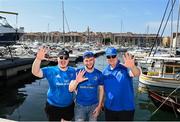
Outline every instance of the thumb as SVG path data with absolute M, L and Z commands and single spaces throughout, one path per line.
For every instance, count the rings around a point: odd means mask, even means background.
M 88 78 L 84 78 L 83 80 L 88 80 Z

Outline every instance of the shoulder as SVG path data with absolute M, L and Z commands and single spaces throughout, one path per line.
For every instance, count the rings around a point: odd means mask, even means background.
M 47 70 L 52 71 L 58 69 L 58 66 L 49 66 L 41 68 L 43 70 Z
M 103 73 L 99 70 L 95 68 L 94 67 L 94 72 L 101 74 Z
M 85 70 L 85 68 L 83 67 L 79 67 L 81 68 L 77 68 L 76 71 L 77 72 L 79 72 L 81 70 Z
M 118 65 L 118 69 L 119 68 L 122 70 L 127 70 L 129 69 L 125 66 L 123 65 L 125 64 L 119 63 Z
M 74 69 L 76 68 L 74 68 L 70 66 L 68 67 L 68 71 L 73 72 L 77 71 Z
M 103 74 L 108 71 L 109 67 L 109 65 L 107 65 L 103 70 L 102 72 Z

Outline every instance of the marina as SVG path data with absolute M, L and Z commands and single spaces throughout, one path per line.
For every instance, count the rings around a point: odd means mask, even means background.
M 1 97 L 0 98 L 1 99 L 0 104 L 0 116 L 1 118 L 5 118 L 17 121 L 47 121 L 47 119 L 44 110 L 46 98 L 46 94 L 48 87 L 48 83 L 46 79 L 36 79 L 29 71 L 29 74 L 27 78 L 23 79 L 23 81 L 21 80 L 22 84 L 19 85 L 10 89 L 8 89 L 4 88 L 0 90 Z M 157 120 L 161 121 L 166 120 L 173 120 L 178 121 L 180 118 L 176 118 L 174 114 L 174 113 L 164 111 L 160 110 L 155 114 L 152 117 L 151 115 L 156 109 L 156 107 L 148 96 L 148 92 L 146 91 L 142 92 L 138 91 L 139 83 L 138 79 L 134 79 L 133 83 L 135 92 L 135 96 L 136 106 L 135 116 L 134 120 L 137 121 L 150 121 Z M 97 57 L 95 67 L 96 67 L 101 70 L 106 66 L 106 59 L 105 55 L 100 55 L 102 56 Z M 103 111 L 98 119 L 102 121 L 103 119 L 104 121 L 104 114 Z M 75 65 L 75 67 L 79 67 L 82 66 L 82 62 L 80 62 Z M 122 53 L 118 56 L 121 61 L 122 61 Z M 34 114 L 28 114 L 30 110 Z
M 0 121 L 10 122 L 17 121 L 48 121 L 45 111 L 47 92 L 49 85 L 47 79 L 35 77 L 32 73 L 32 64 L 36 57 L 38 50 L 42 47 L 47 49 L 47 52 L 41 63 L 40 67 L 57 66 L 58 55 L 61 50 L 65 50 L 69 53 L 68 57 L 59 57 L 63 60 L 67 60 L 69 58 L 69 65 L 76 69 L 83 66 L 83 54 L 87 51 L 92 51 L 95 56 L 95 67 L 101 71 L 107 66 L 107 58 L 111 60 L 113 55 L 109 58 L 105 56 L 105 51 L 108 47 L 112 47 L 116 48 L 118 52 L 117 56 L 121 63 L 124 63 L 122 55 L 123 56 L 127 51 L 129 58 L 134 58 L 135 64 L 140 68 L 141 72 L 140 76 L 133 78 L 133 84 L 135 107 L 134 121 L 180 121 L 180 35 L 179 31 L 180 11 L 176 12 L 180 7 L 177 3 L 180 2 L 179 0 L 167 0 L 167 6 L 161 21 L 157 23 L 155 20 L 150 20 L 150 16 L 154 18 L 155 14 L 165 5 L 162 1 L 158 4 L 154 3 L 154 5 L 159 5 L 157 9 L 152 9 L 152 5 L 148 10 L 149 5 L 145 7 L 148 11 L 145 9 L 140 9 L 137 15 L 131 10 L 133 18 L 123 21 L 129 13 L 124 9 L 130 10 L 129 5 L 133 3 L 133 7 L 135 4 L 131 1 L 126 8 L 116 3 L 121 1 L 112 2 L 113 0 L 107 4 L 102 8 L 103 12 L 95 17 L 90 15 L 96 15 L 101 9 L 86 11 L 91 5 L 95 1 L 87 2 L 88 7 L 84 2 L 83 6 L 74 6 L 78 3 L 74 3 L 72 8 L 71 3 L 67 1 L 69 8 L 65 10 L 64 5 L 64 1 L 62 0 L 58 6 L 51 6 L 52 11 L 41 8 L 41 4 L 37 3 L 39 6 L 38 11 L 43 10 L 43 13 L 34 12 L 33 16 L 31 15 L 33 11 L 34 4 L 31 7 L 32 12 L 28 14 L 23 13 L 27 9 L 16 12 L 0 11 Z M 140 11 L 147 11 L 141 15 L 148 18 L 145 23 L 141 23 L 141 20 L 134 20 L 138 18 L 139 19 Z M 105 121 L 105 112 L 103 108 L 98 118 L 98 121 Z M 119 31 L 111 31 L 108 30 L 111 25 Z M 15 17 L 15 22 L 13 25 L 10 20 L 11 16 Z M 125 26 L 123 25 L 130 26 L 130 31 L 125 32 Z M 21 27 L 18 20 L 23 24 L 27 23 L 25 27 Z M 83 25 L 83 30 L 78 29 L 78 25 Z M 168 30 L 169 34 L 164 35 L 166 27 Z M 140 28 L 143 32 L 135 31 L 135 30 Z M 121 6 L 122 11 L 116 12 L 119 8 Z M 178 15 L 177 19 L 172 16 L 176 14 Z M 114 8 L 118 9 L 114 9 L 113 13 L 108 13 Z M 85 21 L 82 16 L 85 11 Z M 97 28 L 99 27 L 106 27 L 102 30 Z M 171 23 L 167 23 L 170 19 L 171 15 Z M 113 25 L 118 22 L 121 25 Z M 160 24 L 156 29 L 152 28 Z M 142 29 L 141 26 L 143 25 L 147 25 Z M 154 13 L 150 13 L 149 10 L 154 11 Z M 139 5 L 134 8 L 139 9 Z M 110 19 L 113 19 L 110 24 L 109 25 Z M 128 20 L 133 20 L 131 24 Z M 36 20 L 34 26 L 32 23 Z M 70 29 L 70 23 L 73 29 Z M 158 16 L 162 14 L 158 12 Z M 71 20 L 69 24 L 67 20 Z M 36 28 L 38 31 L 32 30 Z M 118 12 L 118 15 L 113 14 Z M 106 10 L 107 7 L 111 9 Z M 53 9 L 57 7 L 59 9 Z M 170 10 L 167 10 L 169 6 Z M 77 13 L 80 13 L 80 17 Z M 29 31 L 26 30 L 28 27 Z M 32 18 L 37 18 L 33 20 Z M 156 31 L 158 27 L 157 34 Z

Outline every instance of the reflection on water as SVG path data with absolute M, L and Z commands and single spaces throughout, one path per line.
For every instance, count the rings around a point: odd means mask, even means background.
M 22 81 L 23 84 L 21 84 L 15 87 L 10 87 L 2 89 L 1 87 L 0 91 L 0 117 L 5 118 L 7 118 L 18 121 L 47 121 L 47 118 L 45 113 L 44 110 L 46 99 L 46 95 L 48 87 L 48 83 L 46 79 L 36 79 L 36 81 L 30 72 L 26 74 L 30 74 L 25 77 L 24 73 L 21 77 L 17 78 L 14 78 L 8 81 L 10 82 L 14 80 L 18 81 Z M 158 112 L 152 116 L 152 114 L 157 108 L 152 102 L 149 98 L 147 93 L 146 88 L 140 88 L 139 83 L 137 78 L 135 78 L 133 83 L 134 87 L 135 95 L 136 106 L 135 117 L 134 119 L 138 121 L 145 120 L 143 121 L 154 120 L 180 120 L 180 118 L 176 118 L 174 114 L 175 113 L 165 112 L 160 110 L 156 111 Z M 105 56 L 101 56 L 96 59 L 96 63 L 95 66 L 99 69 L 101 70 L 107 65 Z M 101 113 L 99 120 L 104 120 L 104 113 Z M 79 66 L 77 67 L 82 66 L 82 63 L 79 63 L 74 67 Z
M 17 89 L 3 89 L 5 90 L 1 90 L 0 93 L 0 117 L 4 118 L 8 118 L 11 114 L 12 115 L 13 112 L 23 103 L 27 96 L 27 94 L 23 93 Z
M 150 113 L 146 115 L 149 115 L 149 120 L 156 121 L 154 120 L 158 121 L 156 120 L 162 121 L 166 120 L 167 121 L 173 120 L 174 121 L 180 120 L 180 114 L 178 115 L 172 111 L 170 112 L 171 111 L 162 110 L 162 107 L 159 108 L 161 109 L 158 109 L 160 105 L 159 106 L 155 106 L 151 99 L 149 98 L 147 90 L 150 89 L 158 93 L 163 93 L 165 97 L 166 96 L 167 96 L 175 89 L 168 89 L 156 87 L 146 87 L 143 85 L 139 83 L 138 82 L 139 86 L 138 84 L 138 90 L 140 90 L 139 94 L 140 93 L 141 94 L 136 101 L 138 104 L 140 110 L 144 110 L 143 109 L 147 111 L 147 109 Z M 180 92 L 178 91 L 176 92 L 175 93 L 171 95 L 173 96 L 180 97 L 179 94 Z M 158 110 L 157 111 L 157 112 L 154 111 Z M 152 113 L 156 112 L 155 113 L 155 114 Z M 148 96 L 145 96 L 146 95 Z

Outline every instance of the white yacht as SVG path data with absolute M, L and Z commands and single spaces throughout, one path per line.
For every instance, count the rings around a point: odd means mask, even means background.
M 6 45 L 13 44 L 18 40 L 19 40 L 22 35 L 23 35 L 24 31 L 25 30 L 21 27 L 22 28 L 13 28 L 7 21 L 5 17 L 0 16 L 0 45 Z

